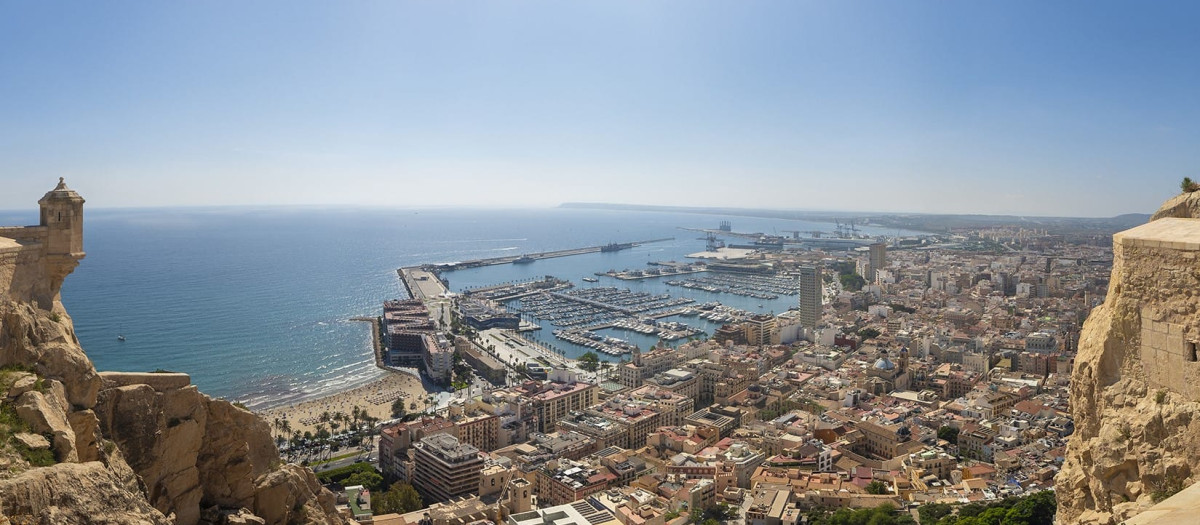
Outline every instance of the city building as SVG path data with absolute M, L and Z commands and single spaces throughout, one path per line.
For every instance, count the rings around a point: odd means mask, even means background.
M 410 473 L 406 465 L 408 461 L 408 451 L 415 443 L 428 436 L 436 434 L 447 434 L 457 437 L 458 428 L 451 422 L 439 417 L 424 417 L 417 420 L 390 425 L 381 429 L 379 440 L 379 461 L 380 471 L 390 479 L 409 479 Z
M 520 317 L 516 314 L 507 311 L 503 306 L 492 301 L 480 298 L 464 298 L 458 302 L 457 306 L 462 315 L 463 320 L 470 326 L 476 330 L 501 329 L 515 330 L 519 328 Z
M 454 347 L 442 332 L 437 334 L 424 336 L 424 342 L 422 350 L 423 361 L 427 375 L 437 383 L 448 384 L 451 378 L 453 363 Z
M 727 437 L 741 424 L 741 413 L 721 406 L 714 405 L 696 412 L 685 418 L 685 423 L 697 426 L 709 426 L 717 428 L 719 433 L 722 438 Z
M 1026 351 L 1034 353 L 1050 353 L 1056 351 L 1058 346 L 1056 338 L 1049 333 L 1041 332 L 1035 332 L 1026 336 L 1025 341 L 1025 347 Z
M 538 500 L 540 504 L 553 505 L 567 504 L 580 500 L 589 495 L 608 488 L 617 477 L 604 466 L 595 467 L 586 463 L 566 460 L 547 463 L 547 467 L 536 473 Z
M 572 411 L 583 410 L 596 404 L 599 390 L 595 384 L 575 381 L 572 376 L 565 381 L 549 381 L 543 382 L 531 381 L 512 389 L 530 401 L 530 409 L 534 418 L 534 425 L 538 432 L 553 432 L 558 421 Z
M 553 506 L 510 515 L 505 521 L 505 525 L 622 525 L 610 511 L 598 509 L 584 500 L 576 502 Z
M 426 503 L 447 501 L 451 499 L 472 494 L 477 491 L 484 461 L 478 449 L 473 446 L 461 443 L 453 436 L 445 434 L 436 434 L 424 438 L 414 446 L 414 469 L 412 483 Z
M 871 244 L 868 248 L 868 265 L 867 274 L 863 276 L 868 282 L 872 283 L 876 282 L 878 275 L 878 271 L 886 267 L 887 263 L 886 256 L 886 244 L 880 242 Z
M 430 319 L 428 310 L 420 300 L 390 300 L 383 303 L 383 337 L 386 348 L 386 359 L 389 365 L 399 367 L 410 367 L 419 368 L 424 366 L 426 346 L 433 340 L 425 340 L 436 333 L 437 328 L 434 322 Z
M 643 380 L 643 385 L 651 387 L 663 392 L 673 393 L 683 397 L 694 399 L 698 397 L 700 393 L 701 380 L 697 375 L 690 371 L 678 369 L 671 369 Z
M 644 353 L 636 349 L 632 352 L 632 361 L 619 367 L 618 376 L 619 382 L 626 387 L 635 388 L 640 387 L 645 379 L 666 371 L 674 366 L 678 362 L 679 357 L 674 350 L 668 347 L 658 347 Z
M 778 345 L 780 342 L 780 335 L 775 315 L 761 314 L 752 316 L 742 323 L 746 344 L 754 346 L 759 346 Z
M 807 266 L 798 267 L 800 324 L 806 329 L 813 330 L 817 327 L 822 315 L 822 289 L 822 272 L 819 267 Z
M 466 406 L 454 405 L 449 408 L 449 419 L 457 428 L 457 436 L 461 442 L 471 445 L 486 453 L 498 448 L 499 441 L 500 417 L 482 410 L 481 405 L 470 403 Z

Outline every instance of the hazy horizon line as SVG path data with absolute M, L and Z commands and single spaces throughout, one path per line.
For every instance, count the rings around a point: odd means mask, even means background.
M 1125 216 L 1149 215 L 1153 213 L 1133 212 L 1104 216 L 1037 215 L 1008 213 L 972 213 L 883 211 L 800 208 L 696 206 L 607 202 L 567 201 L 554 205 L 538 205 L 534 204 L 493 206 L 477 204 L 432 204 L 417 206 L 390 204 L 348 203 L 326 203 L 288 204 L 279 203 L 251 204 L 216 204 L 137 206 L 111 206 L 97 205 L 85 206 L 85 211 L 146 211 L 165 210 L 194 211 L 243 210 L 351 210 L 356 209 L 379 210 L 528 210 L 583 209 L 642 212 L 663 212 L 708 215 L 746 216 L 746 212 L 798 213 L 827 216 L 823 217 L 756 217 L 785 220 L 814 220 L 824 218 L 836 218 L 828 215 L 856 215 L 860 217 L 845 217 L 851 219 L 865 216 L 960 217 L 1001 217 L 1055 219 L 1112 219 Z M 21 208 L 0 208 L 0 214 L 8 215 L 38 212 L 36 207 Z

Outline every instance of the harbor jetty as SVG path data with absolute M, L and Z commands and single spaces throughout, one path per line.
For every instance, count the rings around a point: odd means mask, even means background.
M 606 245 L 570 249 L 481 259 L 457 262 L 424 265 L 420 267 L 435 271 L 448 271 L 504 264 L 528 264 L 538 260 L 602 252 L 612 252 L 652 243 L 674 240 L 674 237 L 624 243 L 614 243 Z

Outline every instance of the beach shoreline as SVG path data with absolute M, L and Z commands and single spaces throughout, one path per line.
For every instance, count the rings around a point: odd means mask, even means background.
M 391 409 L 394 399 L 404 398 L 406 412 L 425 410 L 424 399 L 435 393 L 426 390 L 420 377 L 410 373 L 390 370 L 384 376 L 349 389 L 293 403 L 254 411 L 276 430 L 275 420 L 287 420 L 292 431 L 316 433 L 323 412 L 328 412 L 332 415 L 339 412 L 350 416 L 354 407 L 365 410 L 369 415 L 384 421 L 392 419 Z M 410 408 L 414 402 L 418 405 L 415 410 Z

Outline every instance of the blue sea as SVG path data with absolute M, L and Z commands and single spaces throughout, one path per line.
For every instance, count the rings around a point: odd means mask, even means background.
M 367 382 L 381 374 L 372 364 L 368 324 L 349 319 L 379 314 L 383 300 L 407 297 L 396 273 L 398 267 L 672 237 L 671 241 L 649 244 L 614 253 L 598 253 L 445 273 L 453 290 L 551 275 L 585 286 L 613 286 L 693 298 L 699 303 L 715 300 L 752 311 L 780 312 L 795 304 L 794 295 L 768 301 L 667 286 L 662 278 L 624 282 L 605 277 L 593 285 L 579 280 L 598 271 L 645 268 L 648 261 L 685 260 L 684 256 L 705 249 L 704 235 L 678 228 L 716 228 L 720 220 L 731 220 L 735 231 L 830 230 L 832 225 L 794 221 L 693 214 L 569 209 L 486 210 L 438 209 L 213 208 L 205 209 L 85 210 L 85 259 L 63 287 L 63 301 L 74 320 L 80 342 L 99 370 L 151 371 L 158 369 L 187 372 L 205 393 L 263 407 L 314 397 Z M 0 213 L 0 224 L 32 224 L 37 220 L 36 210 Z M 585 350 L 554 339 L 549 326 L 533 335 L 573 356 Z M 655 340 L 631 332 L 607 331 L 645 348 Z M 679 319 L 711 331 L 700 319 Z M 867 234 L 897 234 L 868 228 Z

